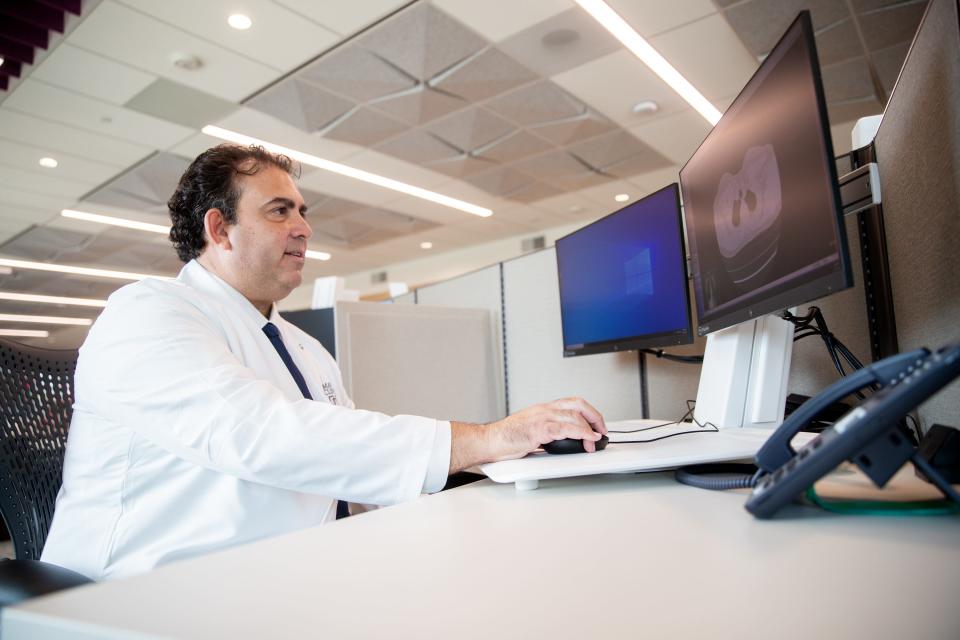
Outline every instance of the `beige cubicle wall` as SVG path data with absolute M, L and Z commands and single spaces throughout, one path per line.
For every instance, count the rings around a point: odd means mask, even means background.
M 336 307 L 336 342 L 338 361 L 346 388 L 358 408 L 393 414 L 407 414 L 480 423 L 501 418 L 497 348 L 493 343 L 490 312 L 483 309 L 465 309 L 365 302 L 339 302 Z
M 489 267 L 468 273 L 445 281 L 420 288 L 416 292 L 416 304 L 439 307 L 474 308 L 487 310 L 490 315 L 490 338 L 491 356 L 494 360 L 497 385 L 491 392 L 495 395 L 496 419 L 507 416 L 506 396 L 504 383 L 504 356 L 503 352 L 501 267 L 499 263 Z
M 503 263 L 504 303 L 507 387 L 510 409 L 514 411 L 530 405 L 566 396 L 582 396 L 597 407 L 609 421 L 642 418 L 640 367 L 636 351 L 564 358 L 560 317 L 558 280 L 555 252 L 553 247 Z

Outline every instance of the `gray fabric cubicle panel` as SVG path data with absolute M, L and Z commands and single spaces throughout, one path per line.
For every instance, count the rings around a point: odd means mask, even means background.
M 501 418 L 507 416 L 503 367 L 502 308 L 501 267 L 499 263 L 492 266 L 475 271 L 438 283 L 419 288 L 417 292 L 417 304 L 446 307 L 471 308 L 485 309 L 491 313 L 491 335 L 497 374 L 495 391 L 497 399 L 497 417 Z
M 675 420 L 687 411 L 686 400 L 696 400 L 702 366 L 697 364 L 690 364 L 667 361 L 648 355 L 644 357 L 646 362 L 646 376 L 649 417 L 655 419 Z M 664 348 L 667 353 L 679 355 L 703 355 L 707 339 L 696 335 L 697 320 L 692 281 L 689 285 L 689 294 L 691 298 L 692 324 L 695 340 L 692 345 Z
M 802 316 L 811 305 L 820 308 L 830 331 L 844 344 L 848 347 L 861 362 L 868 365 L 871 361 L 869 333 L 858 227 L 856 216 L 847 216 L 845 223 L 854 283 L 852 288 L 803 304 L 796 311 Z M 794 343 L 788 387 L 788 392 L 814 396 L 841 377 L 834 366 L 824 343 L 819 337 L 811 336 Z
M 935 0 L 930 3 L 890 99 L 875 141 L 879 170 L 899 347 L 902 352 L 923 346 L 935 348 L 960 340 L 960 139 L 960 25 L 956 0 Z M 924 429 L 937 422 L 960 428 L 960 382 L 954 382 L 920 408 L 919 415 Z
M 554 249 L 550 248 L 503 263 L 504 303 L 507 387 L 510 410 L 514 412 L 527 406 L 569 396 L 581 396 L 601 411 L 608 420 L 640 419 L 642 412 L 639 364 L 636 352 L 591 355 L 568 358 L 563 357 L 557 269 Z
M 391 414 L 408 414 L 470 422 L 488 422 L 497 418 L 497 377 L 495 351 L 491 336 L 491 315 L 487 310 L 432 307 L 420 305 L 359 302 L 340 302 L 336 308 L 336 342 L 339 364 L 347 391 L 359 408 Z

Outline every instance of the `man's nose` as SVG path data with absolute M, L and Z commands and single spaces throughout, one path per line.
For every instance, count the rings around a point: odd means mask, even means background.
M 301 237 L 305 239 L 312 237 L 312 228 L 302 214 L 298 214 L 297 219 L 297 223 L 295 227 L 292 231 L 292 235 L 295 237 Z

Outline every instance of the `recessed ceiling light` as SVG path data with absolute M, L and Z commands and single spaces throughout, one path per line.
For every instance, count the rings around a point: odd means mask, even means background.
M 13 329 L 0 329 L 0 336 L 11 337 L 32 337 L 45 338 L 49 337 L 49 331 L 43 330 Z
M 252 25 L 252 20 L 247 15 L 241 14 L 231 14 L 228 19 L 228 24 L 233 28 L 239 30 L 248 30 Z
M 576 0 L 578 4 L 605 28 L 685 100 L 713 126 L 719 121 L 721 114 L 707 99 L 620 16 L 602 0 Z
M 433 247 L 433 243 L 428 241 L 424 242 L 420 242 L 420 248 L 425 250 L 430 249 Z
M 623 193 L 619 194 L 618 194 L 614 196 L 615 201 L 620 202 L 624 202 L 628 201 L 631 197 L 627 194 Z
M 38 164 L 43 167 L 48 168 L 55 168 L 58 166 L 58 162 L 56 159 L 49 157 L 44 157 L 38 160 Z
M 632 112 L 637 115 L 647 115 L 655 113 L 659 110 L 659 104 L 652 100 L 644 100 L 635 104 L 632 108 Z
M 173 54 L 170 59 L 174 66 L 180 69 L 188 71 L 195 71 L 203 67 L 203 61 L 197 56 L 178 52 Z
M 145 274 L 65 265 L 0 258 L 0 266 L 6 266 L 18 269 L 36 270 L 114 279 L 129 280 L 141 280 L 145 278 L 152 277 L 169 280 L 173 278 L 154 274 Z
M 0 300 L 7 300 L 21 302 L 46 303 L 81 306 L 98 307 L 102 308 L 106 306 L 107 301 L 99 299 L 78 298 L 57 296 L 52 296 L 11 292 L 4 292 L 0 291 Z
M 63 217 L 116 226 L 163 234 L 168 234 L 171 226 L 148 223 L 122 218 L 115 217 L 68 209 L 65 209 L 60 212 Z
M 201 130 L 204 134 L 241 145 L 259 145 L 272 152 L 282 154 L 302 163 L 389 189 L 482 217 L 489 217 L 494 213 L 489 209 L 392 179 L 285 147 L 208 124 Z
M 79 318 L 52 316 L 18 315 L 13 314 L 0 314 L 0 322 L 17 322 L 47 324 L 55 324 L 85 326 L 91 325 L 93 321 L 88 318 Z

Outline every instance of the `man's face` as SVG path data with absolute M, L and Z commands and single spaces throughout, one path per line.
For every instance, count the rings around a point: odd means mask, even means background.
M 304 201 L 291 176 L 281 169 L 268 164 L 251 176 L 238 176 L 241 192 L 237 205 L 237 223 L 226 227 L 231 249 L 223 252 L 223 265 L 228 272 L 228 281 L 260 309 L 284 298 L 301 283 L 307 242 L 313 232 L 304 217 L 306 210 Z

